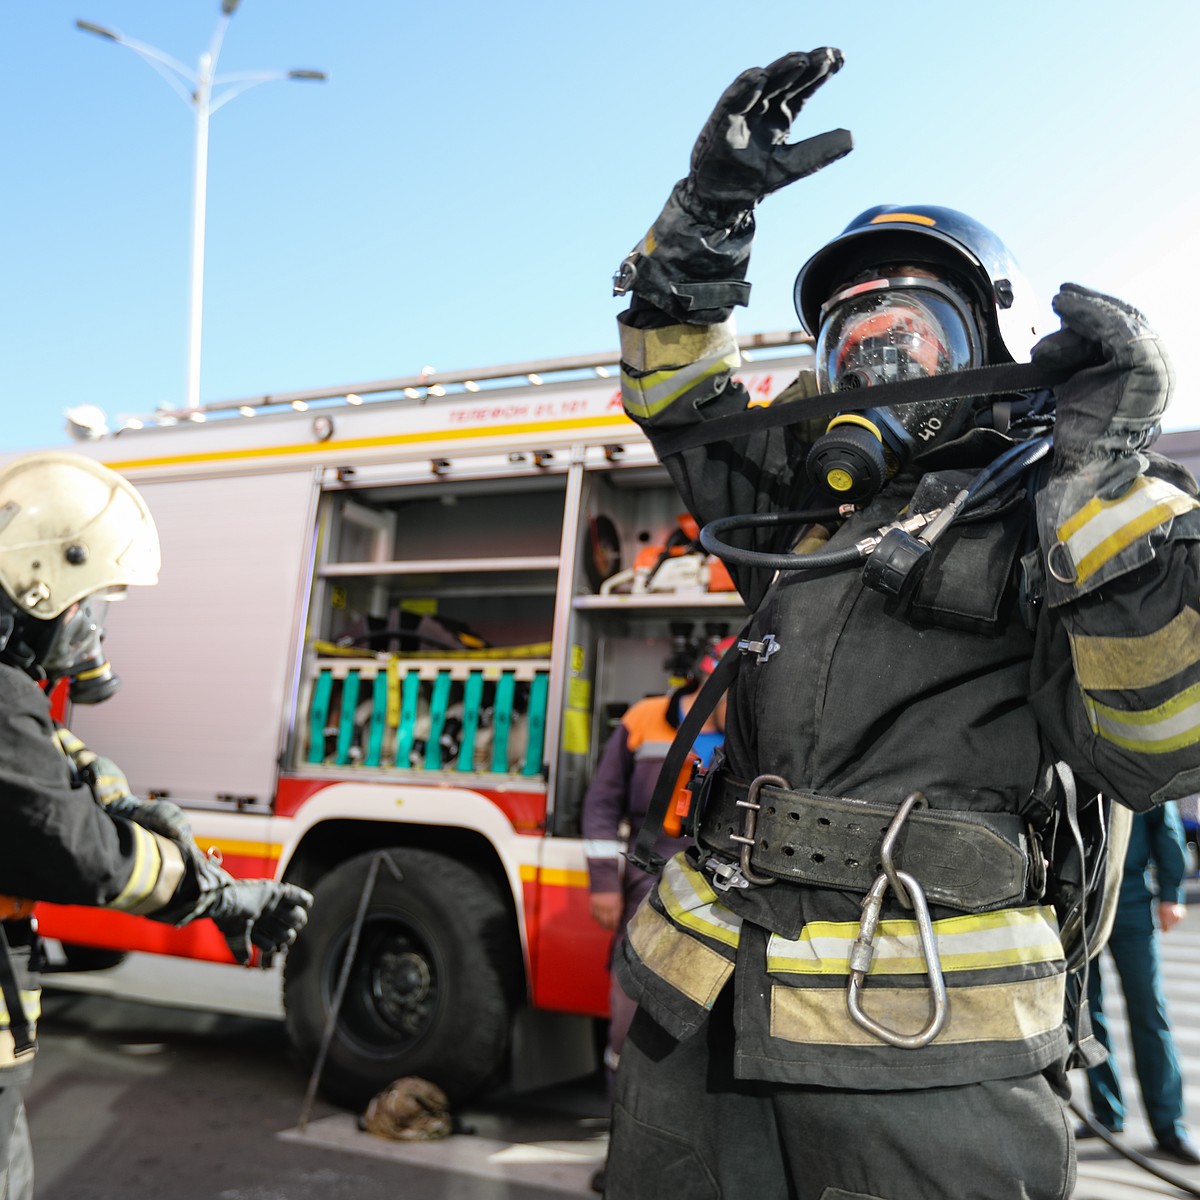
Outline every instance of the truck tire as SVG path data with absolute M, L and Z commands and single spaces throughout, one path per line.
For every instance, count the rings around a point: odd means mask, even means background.
M 113 969 L 127 958 L 126 952 L 98 947 L 88 946 L 74 943 L 60 942 L 61 948 L 65 956 L 65 962 L 45 964 L 39 969 L 42 974 L 61 972 L 73 973 Z
M 381 861 L 321 1079 L 322 1090 L 333 1101 L 358 1109 L 396 1078 L 412 1075 L 437 1083 L 453 1100 L 463 1099 L 494 1078 L 505 1059 L 519 982 L 510 911 L 490 883 L 464 864 L 430 851 L 399 848 L 386 851 L 403 877 L 399 881 Z M 310 1070 L 316 1060 L 374 852 L 345 861 L 316 884 L 311 919 L 287 957 L 284 975 L 284 1004 L 288 1036 Z

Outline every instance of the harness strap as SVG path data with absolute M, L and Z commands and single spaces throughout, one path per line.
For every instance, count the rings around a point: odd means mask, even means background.
M 659 459 L 699 446 L 749 435 L 766 429 L 794 424 L 838 413 L 932 401 L 1021 392 L 1034 392 L 1050 388 L 1071 377 L 1073 370 L 1046 371 L 1029 364 L 1002 364 L 964 371 L 930 376 L 871 387 L 825 394 L 809 399 L 749 408 L 739 412 L 694 423 L 678 430 L 655 431 L 655 448 Z
M 703 726 L 736 676 L 740 664 L 741 654 L 738 643 L 747 637 L 750 626 L 749 620 L 696 694 L 691 706 L 682 719 L 665 757 L 647 808 L 647 812 L 632 849 L 626 857 L 631 864 L 652 874 L 657 873 L 665 861 L 654 849 L 655 842 L 663 826 L 679 777 L 685 766 L 688 754 Z
M 32 1025 L 22 1003 L 19 987 L 12 961 L 10 945 L 2 922 L 0 922 L 0 992 L 8 1011 L 9 1029 L 14 1041 L 14 1052 L 18 1056 L 34 1049 L 36 1045 Z

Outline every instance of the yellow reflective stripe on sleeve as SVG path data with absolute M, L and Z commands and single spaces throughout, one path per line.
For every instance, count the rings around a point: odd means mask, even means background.
M 64 726 L 59 726 L 54 733 L 63 752 L 69 757 L 78 752 L 86 749 L 85 744 L 69 729 Z
M 633 370 L 644 373 L 678 368 L 687 364 L 737 352 L 734 318 L 730 317 L 726 321 L 711 325 L 677 325 L 656 329 L 638 329 L 619 324 L 621 361 Z
M 663 370 L 640 377 L 634 377 L 625 370 L 621 372 L 622 399 L 626 409 L 633 416 L 648 419 L 660 413 L 699 384 L 716 375 L 736 370 L 741 361 L 739 351 L 735 348 L 732 352 L 721 356 L 702 359 L 674 370 Z
M 1169 753 L 1200 742 L 1200 684 L 1194 684 L 1162 704 L 1150 709 L 1138 711 L 1123 711 L 1100 703 L 1089 696 L 1084 696 L 1094 730 L 1102 739 L 1129 750 L 1145 754 Z
M 658 896 L 669 916 L 676 924 L 735 949 L 739 943 L 742 923 L 741 918 L 720 904 L 715 892 L 704 875 L 689 866 L 680 854 L 672 858 L 663 868 L 658 890 Z
M 947 1023 L 931 1045 L 1002 1041 L 1021 1041 L 1056 1030 L 1063 1021 L 1065 975 L 1058 975 L 1009 983 L 950 988 Z M 852 1022 L 847 1015 L 844 988 L 795 988 L 776 984 L 771 993 L 770 1035 L 794 1043 L 880 1047 L 877 1037 Z M 862 991 L 862 1007 L 877 1020 L 901 1033 L 917 1033 L 929 1021 L 930 997 L 926 988 L 893 988 L 869 986 Z
M 1076 581 L 1082 583 L 1139 538 L 1177 515 L 1200 507 L 1196 500 L 1164 481 L 1139 476 L 1122 497 L 1115 500 L 1092 499 L 1058 528 L 1057 534 L 1060 542 L 1065 544 L 1076 571 Z
M 1200 660 L 1200 612 L 1185 607 L 1176 617 L 1156 632 L 1134 637 L 1070 636 L 1077 680 L 1083 688 L 1094 691 L 1130 690 L 1149 687 L 1169 679 Z
M 1064 958 L 1053 908 L 1040 906 L 947 918 L 932 922 L 942 971 L 947 972 L 991 969 L 1019 964 L 1053 962 Z M 772 934 L 767 945 L 767 971 L 779 974 L 849 975 L 849 952 L 859 933 L 859 922 L 810 922 L 795 940 Z M 879 923 L 869 975 L 920 974 L 927 972 L 916 921 L 886 920 Z
M 676 927 L 648 904 L 642 904 L 628 925 L 626 935 L 643 964 L 685 997 L 706 1008 L 711 1007 L 733 970 L 733 962 Z
M 108 907 L 135 914 L 152 912 L 164 906 L 172 897 L 183 877 L 184 865 L 180 849 L 172 842 L 133 824 L 135 860 L 130 876 L 121 892 L 109 903 Z

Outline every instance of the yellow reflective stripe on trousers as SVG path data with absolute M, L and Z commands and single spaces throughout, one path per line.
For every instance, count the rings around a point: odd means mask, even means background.
M 699 360 L 678 369 L 658 371 L 638 378 L 623 370 L 621 374 L 621 389 L 624 406 L 632 416 L 648 419 L 659 414 L 699 384 L 716 375 L 736 370 L 741 360 L 739 351 L 735 348 L 732 352 Z
M 1194 684 L 1167 701 L 1151 709 L 1136 711 L 1124 711 L 1102 704 L 1086 694 L 1083 698 L 1094 730 L 1100 738 L 1128 750 L 1144 754 L 1170 753 L 1200 741 L 1200 684 Z
M 40 1017 L 41 1013 L 40 1002 L 40 990 L 26 990 L 22 989 L 19 993 L 26 1020 L 34 1024 Z M 0 1028 L 6 1029 L 10 1026 L 9 1012 L 2 996 L 0 996 Z
M 1065 974 L 999 984 L 950 988 L 947 1022 L 931 1045 L 1005 1041 L 1019 1042 L 1057 1029 L 1063 1022 Z M 881 1047 L 882 1043 L 872 1034 L 852 1022 L 847 1015 L 845 992 L 842 988 L 796 988 L 777 984 L 771 991 L 770 1033 L 774 1037 L 801 1044 Z M 902 1033 L 917 1033 L 929 1020 L 930 1002 L 926 988 L 891 988 L 871 985 L 863 989 L 862 1006 L 873 1018 Z
M 1166 625 L 1152 633 L 1132 637 L 1070 636 L 1076 677 L 1081 687 L 1091 691 L 1137 690 L 1164 682 L 1200 660 L 1200 612 L 1185 607 Z
M 15 1042 L 10 1030 L 9 1012 L 1 996 L 0 998 L 0 1067 L 9 1066 L 18 1061 L 26 1061 L 34 1056 L 33 1047 L 18 1057 L 15 1052 Z M 36 1025 L 41 1016 L 40 997 L 40 990 L 21 990 L 19 994 L 26 1018 L 35 1033 Z
M 678 925 L 735 949 L 740 942 L 742 919 L 719 903 L 717 895 L 704 875 L 687 864 L 679 853 L 664 865 L 658 889 L 658 897 L 671 920 Z
M 1083 582 L 1142 536 L 1177 515 L 1200 507 L 1194 499 L 1164 481 L 1139 476 L 1122 497 L 1115 500 L 1092 499 L 1058 528 L 1058 540 L 1065 544 L 1076 572 L 1076 582 Z
M 644 965 L 679 993 L 704 1008 L 710 1008 L 734 969 L 734 962 L 675 926 L 649 904 L 643 903 L 627 927 L 626 934 L 630 944 Z
M 932 923 L 942 972 L 985 970 L 1020 964 L 1053 962 L 1064 958 L 1053 909 L 1046 905 L 941 919 Z M 810 922 L 795 940 L 772 934 L 767 945 L 767 970 L 775 974 L 849 975 L 849 952 L 859 933 L 859 922 Z M 924 974 L 927 969 L 915 920 L 883 920 L 879 925 L 869 975 Z

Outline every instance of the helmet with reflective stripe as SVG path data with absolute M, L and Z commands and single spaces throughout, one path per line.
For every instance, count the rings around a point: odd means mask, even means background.
M 796 311 L 806 332 L 816 338 L 822 321 L 822 308 L 835 291 L 886 266 L 925 265 L 948 273 L 968 287 L 979 307 L 986 332 L 986 360 L 990 363 L 1006 361 L 1028 361 L 1030 349 L 1037 339 L 1038 305 L 1031 288 L 1002 241 L 981 223 L 958 211 L 933 205 L 891 206 L 877 206 L 855 217 L 843 232 L 818 251 L 802 267 L 793 286 Z

